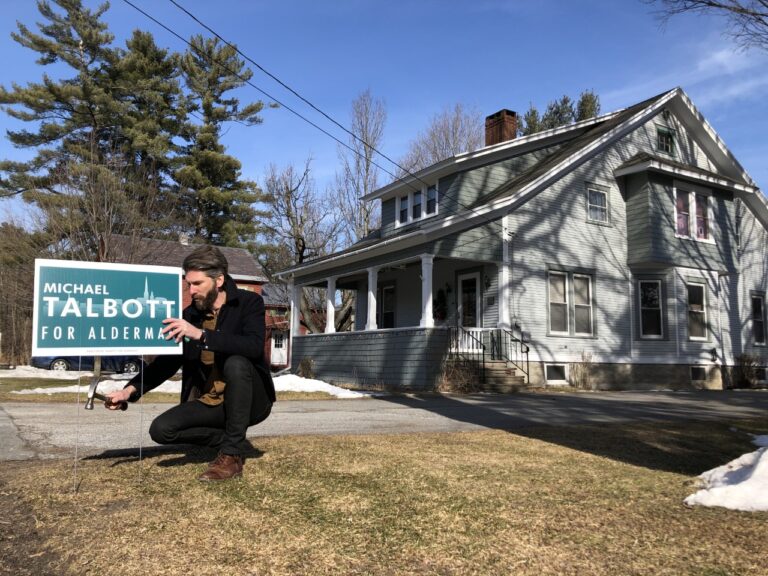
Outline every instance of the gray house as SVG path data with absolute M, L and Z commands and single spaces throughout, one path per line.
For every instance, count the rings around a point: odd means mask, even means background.
M 458 365 L 497 390 L 521 385 L 584 384 L 605 388 L 694 387 L 729 387 L 734 367 L 746 357 L 764 366 L 768 206 L 760 190 L 679 87 L 625 109 L 567 126 L 518 138 L 516 113 L 505 110 L 486 118 L 486 147 L 455 156 L 377 190 L 367 198 L 381 202 L 382 226 L 377 233 L 345 250 L 283 271 L 295 303 L 305 287 L 325 288 L 331 318 L 336 289 L 356 291 L 355 330 L 336 334 L 331 320 L 323 334 L 293 335 L 293 369 L 304 359 L 311 359 L 318 378 L 360 385 L 431 389 Z

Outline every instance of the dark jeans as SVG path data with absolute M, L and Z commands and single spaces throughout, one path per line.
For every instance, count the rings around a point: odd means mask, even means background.
M 248 427 L 265 419 L 269 414 L 272 406 L 260 376 L 249 360 L 241 356 L 231 356 L 224 362 L 223 379 L 226 384 L 223 403 L 216 406 L 210 406 L 197 400 L 188 401 L 174 407 L 157 417 L 152 423 L 149 430 L 151 438 L 159 444 L 192 444 L 219 448 L 223 454 L 236 455 L 249 451 L 252 447 L 246 439 L 246 432 Z

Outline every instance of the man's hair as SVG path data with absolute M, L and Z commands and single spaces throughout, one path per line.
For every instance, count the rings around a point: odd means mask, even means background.
M 201 271 L 211 278 L 217 278 L 228 273 L 228 263 L 225 257 L 219 249 L 213 246 L 207 245 L 203 245 L 193 251 L 185 258 L 182 266 L 185 273 L 189 271 Z

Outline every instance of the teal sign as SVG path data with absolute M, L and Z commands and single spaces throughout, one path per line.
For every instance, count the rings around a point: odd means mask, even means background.
M 70 355 L 180 354 L 182 345 L 166 339 L 161 332 L 164 318 L 179 318 L 181 314 L 181 269 L 170 267 L 36 259 L 35 264 L 35 276 L 33 322 L 33 356 Z

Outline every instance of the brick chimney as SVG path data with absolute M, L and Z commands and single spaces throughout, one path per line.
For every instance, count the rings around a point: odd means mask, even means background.
M 514 139 L 517 137 L 517 115 L 514 111 L 503 109 L 485 118 L 485 146 L 489 146 Z

